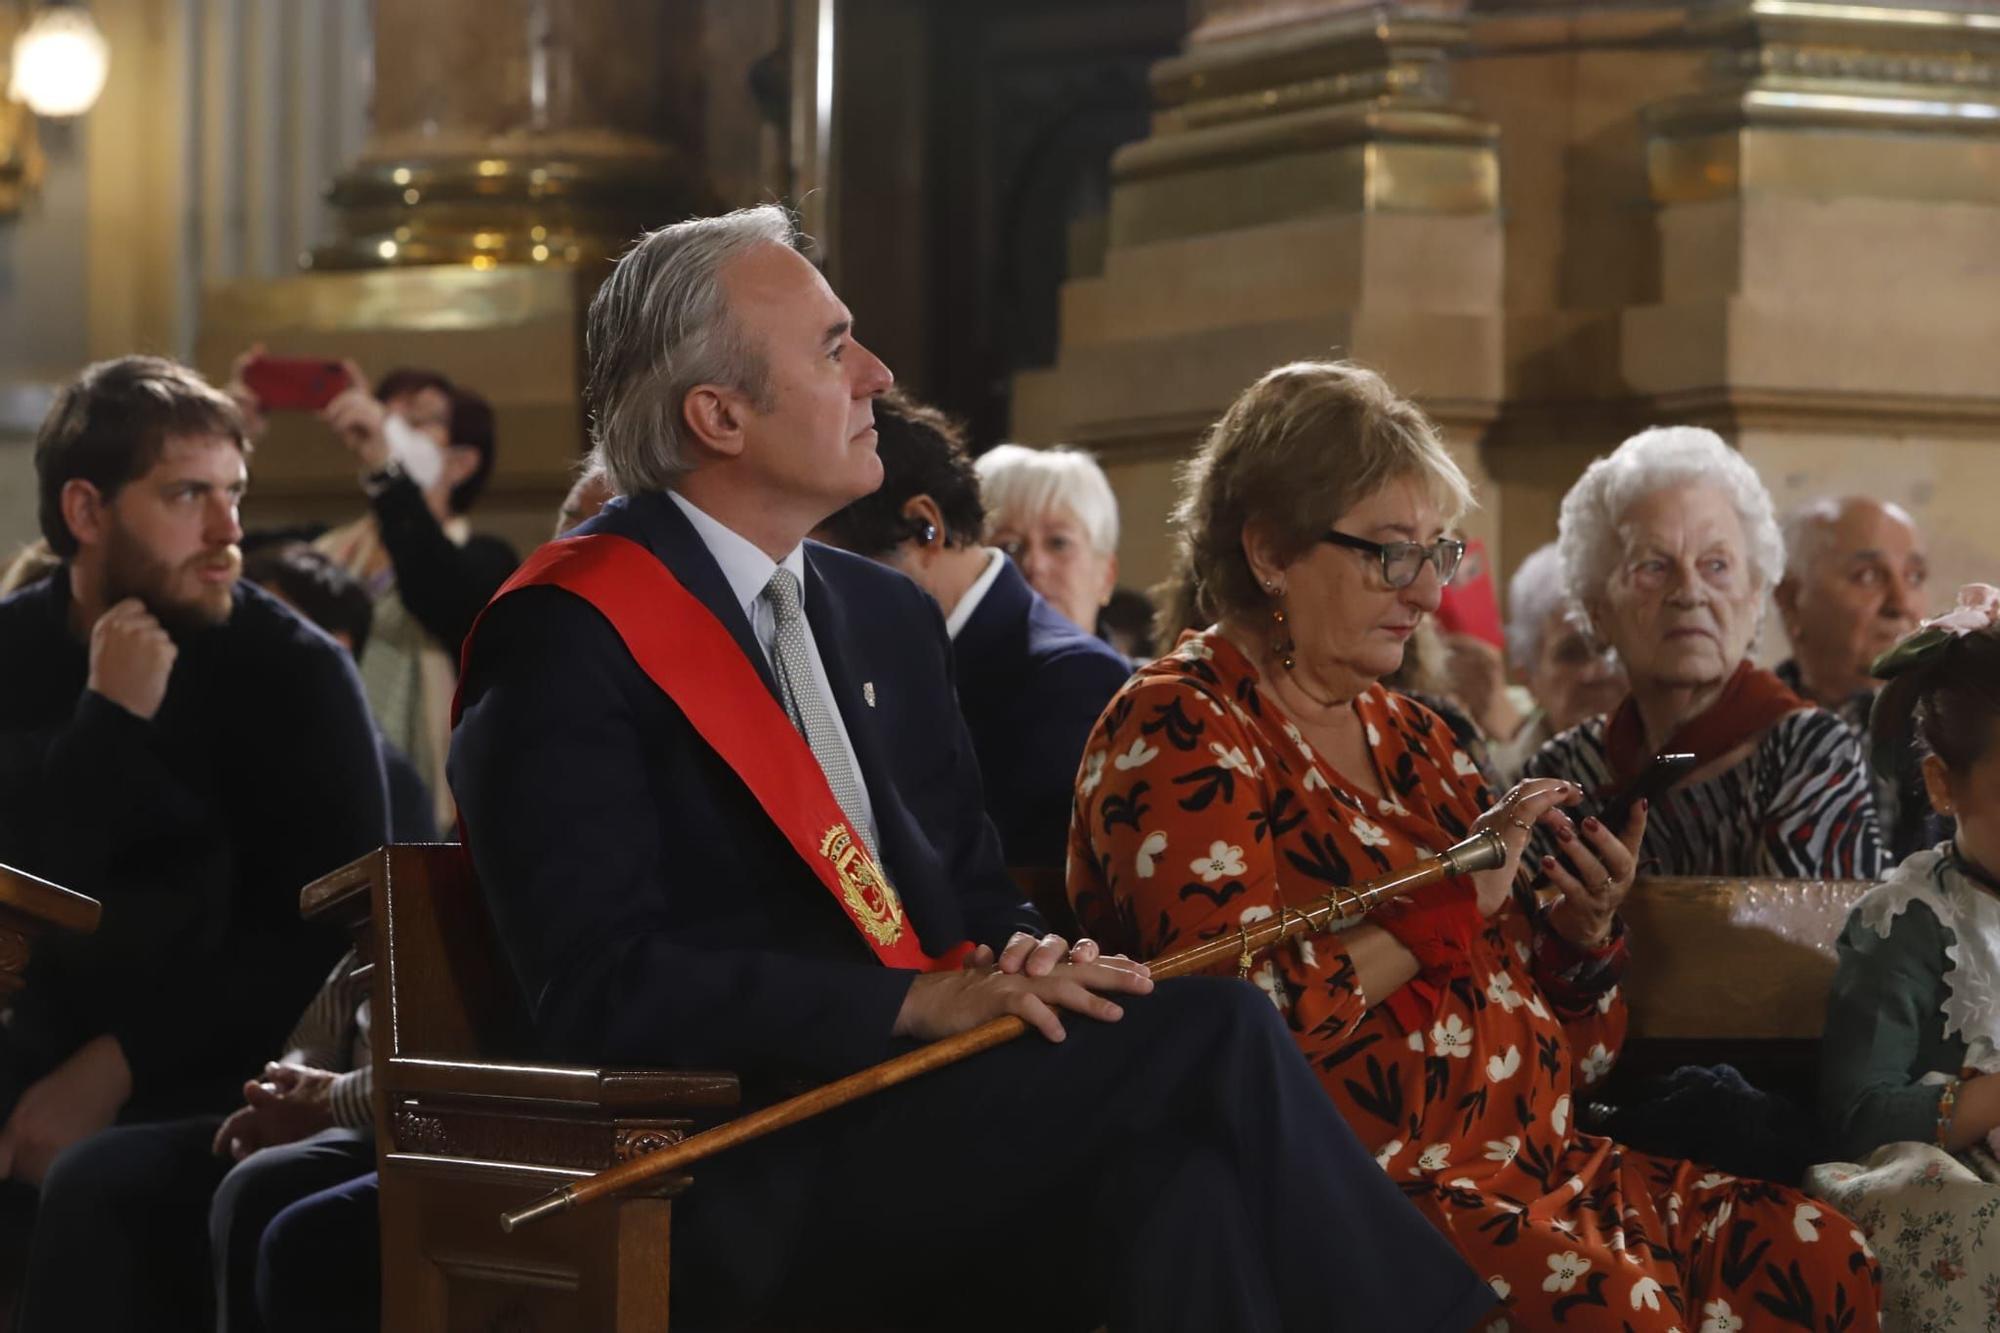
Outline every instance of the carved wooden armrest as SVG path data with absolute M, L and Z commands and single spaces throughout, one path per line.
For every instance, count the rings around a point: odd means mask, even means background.
M 101 914 L 101 906 L 95 899 L 70 891 L 26 872 L 0 864 L 0 999 L 21 987 L 35 937 L 50 929 L 88 935 L 96 930 Z
M 732 1074 L 647 1068 L 606 1068 L 397 1056 L 389 1061 L 389 1091 L 396 1097 L 530 1103 L 546 1111 L 596 1112 L 635 1117 L 686 1116 L 731 1109 L 741 1100 L 738 1079 Z
M 739 1099 L 737 1078 L 726 1074 L 395 1057 L 388 1061 L 389 1084 L 384 1097 L 389 1136 L 389 1159 L 393 1166 L 489 1177 L 525 1170 L 601 1171 L 632 1157 L 673 1145 L 694 1129 L 697 1117 L 731 1109 Z M 671 1195 L 686 1187 L 686 1176 L 666 1180 L 649 1193 Z

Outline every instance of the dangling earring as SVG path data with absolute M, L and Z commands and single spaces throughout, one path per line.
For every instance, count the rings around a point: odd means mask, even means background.
M 1265 586 L 1267 591 L 1273 595 L 1271 615 L 1274 627 L 1274 637 L 1273 652 L 1280 660 L 1283 669 L 1289 672 L 1294 668 L 1295 645 L 1288 628 L 1286 615 L 1281 603 L 1277 599 L 1279 595 L 1278 584 L 1274 581 L 1268 581 Z

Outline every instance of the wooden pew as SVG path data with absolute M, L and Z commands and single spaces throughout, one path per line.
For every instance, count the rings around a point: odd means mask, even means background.
M 68 890 L 21 870 L 0 863 L 0 1004 L 22 987 L 35 939 L 52 930 L 88 935 L 95 932 L 101 916 L 101 905 L 93 898 Z
M 1816 1053 L 1836 961 L 1835 946 L 1849 911 L 1872 882 L 1656 877 L 1638 880 L 1622 908 L 1630 934 L 1632 958 L 1624 987 L 1631 1020 L 1620 1072 L 1629 1080 L 1688 1064 L 1734 1063 L 1761 1085 L 1812 1102 Z
M 381 1178 L 383 1326 L 387 1333 L 458 1333 L 462 1330 L 656 1330 L 666 1327 L 671 1197 L 688 1184 L 684 1176 L 655 1191 L 581 1209 L 506 1236 L 497 1225 L 500 1210 L 683 1137 L 697 1122 L 725 1117 L 738 1101 L 737 1080 L 725 1074 L 557 1065 L 529 1057 L 528 1021 L 482 900 L 456 844 L 387 846 L 306 886 L 300 897 L 304 915 L 348 927 L 370 973 L 378 1167 Z

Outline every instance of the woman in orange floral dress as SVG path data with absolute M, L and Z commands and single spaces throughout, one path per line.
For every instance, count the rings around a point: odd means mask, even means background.
M 1290 945 L 1257 963 L 1251 978 L 1287 1016 L 1302 1051 L 1379 1164 L 1491 1282 L 1504 1305 L 1492 1328 L 1713 1332 L 1877 1329 L 1878 1269 L 1850 1220 L 1795 1190 L 1630 1151 L 1575 1128 L 1580 1091 L 1610 1070 L 1626 1025 L 1617 985 L 1628 946 L 1615 908 L 1631 882 L 1644 811 L 1622 835 L 1561 812 L 1579 793 L 1553 778 L 1527 781 L 1496 802 L 1435 714 L 1380 687 L 1463 549 L 1442 533 L 1469 501 L 1468 485 L 1419 412 L 1368 371 L 1335 363 L 1301 363 L 1274 371 L 1246 392 L 1215 427 L 1190 471 L 1179 517 L 1191 607 L 1220 621 L 1136 675 L 1107 708 L 1085 752 L 1071 834 L 1068 890 L 1084 928 L 1107 946 L 1147 958 L 1319 900 L 1490 826 L 1509 847 L 1505 867 L 1399 899 L 1346 930 Z M 1530 834 L 1541 825 L 1564 851 L 1529 868 L 1560 896 L 1552 909 L 1514 882 Z

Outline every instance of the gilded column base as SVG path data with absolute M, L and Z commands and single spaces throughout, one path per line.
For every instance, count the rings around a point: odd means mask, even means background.
M 340 219 L 340 237 L 310 255 L 307 267 L 322 270 L 441 264 L 489 268 L 502 264 L 588 264 L 617 255 L 642 230 L 682 219 L 710 203 L 688 159 L 670 146 L 650 143 L 621 146 L 614 154 L 563 153 L 532 141 L 513 153 L 498 148 L 479 154 L 379 156 L 365 160 L 335 181 L 328 196 Z

